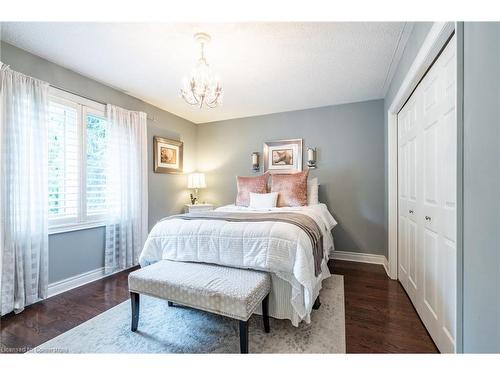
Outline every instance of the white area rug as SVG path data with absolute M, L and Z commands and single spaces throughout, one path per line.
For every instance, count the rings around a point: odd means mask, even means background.
M 41 353 L 228 353 L 239 353 L 239 333 L 237 321 L 227 318 L 179 306 L 168 307 L 167 302 L 147 296 L 141 296 L 140 316 L 138 332 L 130 332 L 131 308 L 128 300 L 86 322 L 35 348 L 30 352 Z M 293 327 L 289 320 L 271 319 L 271 332 L 267 335 L 263 329 L 262 319 L 260 315 L 251 316 L 249 332 L 249 353 L 345 353 L 345 321 L 343 276 L 334 275 L 324 281 L 320 295 L 322 304 L 319 310 L 313 310 L 311 317 L 311 324 L 301 323 L 299 327 Z

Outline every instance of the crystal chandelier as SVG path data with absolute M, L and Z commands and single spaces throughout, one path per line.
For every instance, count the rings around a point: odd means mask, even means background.
M 204 55 L 204 46 L 210 42 L 210 36 L 205 33 L 198 33 L 194 35 L 195 41 L 200 44 L 201 54 L 197 63 L 191 74 L 191 78 L 189 80 L 185 77 L 183 87 L 180 91 L 180 95 L 188 104 L 201 108 L 205 107 L 214 108 L 218 105 L 221 104 L 223 93 L 222 87 L 217 77 L 212 74 L 210 67 Z

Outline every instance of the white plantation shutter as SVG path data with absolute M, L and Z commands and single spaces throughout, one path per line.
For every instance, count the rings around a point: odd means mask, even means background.
M 79 108 L 76 104 L 56 98 L 51 98 L 49 108 L 48 151 L 48 195 L 49 221 L 51 225 L 62 224 L 75 221 L 79 215 L 81 155 L 80 151 L 81 147 L 80 143 L 81 139 L 78 124 Z
M 93 217 L 105 214 L 106 210 L 106 176 L 105 172 L 106 164 L 105 160 L 106 142 L 106 120 L 103 116 L 98 114 L 94 111 L 87 110 L 85 118 L 86 122 L 86 204 L 87 216 Z
M 107 123 L 103 105 L 81 97 L 53 88 L 49 103 L 48 158 L 48 202 L 49 224 L 52 232 L 56 232 L 82 228 L 102 224 L 107 212 L 105 161 Z

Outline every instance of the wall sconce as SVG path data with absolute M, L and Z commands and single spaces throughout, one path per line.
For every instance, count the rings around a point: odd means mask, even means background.
M 253 152 L 252 155 L 252 168 L 255 172 L 260 170 L 259 157 L 259 152 Z
M 307 153 L 307 164 L 308 168 L 312 169 L 316 168 L 316 149 L 314 148 L 308 148 Z

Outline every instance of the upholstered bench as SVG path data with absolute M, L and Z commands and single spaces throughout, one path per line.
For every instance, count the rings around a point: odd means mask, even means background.
M 129 287 L 132 309 L 132 332 L 137 330 L 139 318 L 139 295 L 143 294 L 167 300 L 170 307 L 173 303 L 225 316 L 239 320 L 240 340 L 240 347 L 241 353 L 248 353 L 248 320 L 261 302 L 265 332 L 269 332 L 268 299 L 271 286 L 271 279 L 269 274 L 259 271 L 233 268 L 201 263 L 179 262 L 163 260 L 151 265 L 140 269 L 129 274 Z

